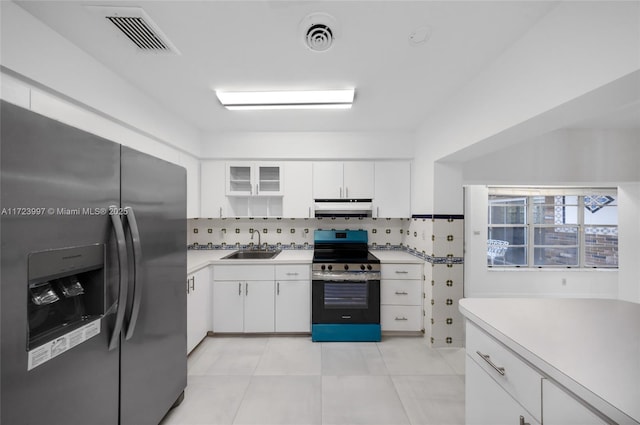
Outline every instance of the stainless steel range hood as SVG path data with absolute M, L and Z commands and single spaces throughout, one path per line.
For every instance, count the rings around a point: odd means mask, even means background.
M 317 217 L 372 217 L 372 199 L 316 199 L 314 205 L 314 216 Z

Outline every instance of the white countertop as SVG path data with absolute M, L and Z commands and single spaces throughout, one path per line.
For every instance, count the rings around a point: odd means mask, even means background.
M 275 258 L 266 260 L 258 260 L 254 259 L 248 260 L 224 260 L 223 257 L 230 254 L 236 250 L 187 250 L 187 270 L 188 274 L 193 273 L 204 267 L 215 264 L 234 264 L 238 265 L 257 264 L 312 264 L 313 250 L 283 250 Z M 404 251 L 380 250 L 372 250 L 371 252 L 384 263 L 413 263 L 420 264 L 425 261 Z
M 371 253 L 379 259 L 383 263 L 412 263 L 419 264 L 424 263 L 424 260 L 413 255 L 412 255 L 405 251 L 385 250 L 370 250 Z
M 216 264 L 232 264 L 236 265 L 259 264 L 311 264 L 313 255 L 313 250 L 282 250 L 275 258 L 258 260 L 254 259 L 246 260 L 224 260 L 222 258 L 234 252 L 234 250 L 188 250 L 187 257 L 187 272 L 190 274 L 206 266 Z
M 556 381 L 616 422 L 628 424 L 640 424 L 640 304 L 614 300 L 584 299 L 467 299 L 460 300 L 460 310 L 462 314 L 524 358 L 548 377 Z

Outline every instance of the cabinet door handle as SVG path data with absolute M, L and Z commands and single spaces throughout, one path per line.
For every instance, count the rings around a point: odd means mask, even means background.
M 191 279 L 191 291 L 195 291 L 195 277 L 194 275 Z
M 348 187 L 346 187 L 345 190 L 345 198 L 349 199 L 347 198 L 349 198 L 348 191 Z
M 379 210 L 379 206 L 377 206 L 376 209 L 376 217 L 379 218 L 380 216 Z
M 219 218 L 222 218 L 222 207 L 220 207 L 219 210 Z
M 248 282 L 245 282 L 245 295 L 248 296 Z
M 525 418 L 521 415 L 519 418 L 519 425 L 530 425 L 529 423 L 525 422 Z
M 259 186 L 260 185 L 256 184 L 256 192 L 255 190 L 257 196 L 259 193 Z
M 495 370 L 501 375 L 504 376 L 505 374 L 505 368 L 503 367 L 499 367 L 492 362 L 489 355 L 481 353 L 479 350 L 475 352 L 482 358 Z
M 239 282 L 238 287 L 239 288 L 238 291 L 239 296 L 243 295 L 242 294 L 241 287 L 241 282 Z
M 311 207 L 309 207 L 308 210 L 308 217 L 310 218 L 312 217 L 311 212 Z
M 395 320 L 398 321 L 406 321 L 409 320 L 405 317 L 395 317 Z
M 396 291 L 395 294 L 398 295 L 408 295 L 408 293 L 404 291 Z
M 189 281 L 191 279 L 187 279 L 187 294 L 191 293 L 190 292 L 190 288 Z
M 280 291 L 280 284 L 281 283 L 277 282 L 277 295 L 279 295 Z
M 339 188 L 340 192 L 340 196 L 338 197 L 343 198 L 342 191 L 343 191 L 342 187 Z

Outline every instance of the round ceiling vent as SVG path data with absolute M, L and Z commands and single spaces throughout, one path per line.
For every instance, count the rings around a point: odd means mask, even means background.
M 300 28 L 303 34 L 305 45 L 311 50 L 321 52 L 330 49 L 336 37 L 337 29 L 337 21 L 331 15 L 324 13 L 313 13 L 304 18 L 300 25 Z

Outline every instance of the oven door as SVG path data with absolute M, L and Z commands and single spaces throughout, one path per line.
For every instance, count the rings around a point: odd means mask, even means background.
M 337 279 L 318 280 L 314 279 L 312 283 L 312 324 L 368 323 L 380 324 L 380 280 L 343 280 Z

